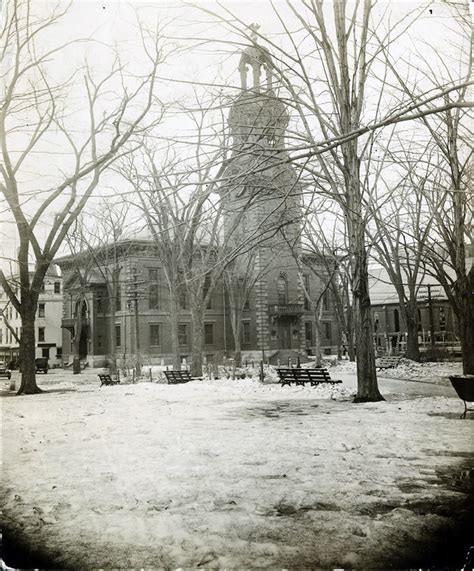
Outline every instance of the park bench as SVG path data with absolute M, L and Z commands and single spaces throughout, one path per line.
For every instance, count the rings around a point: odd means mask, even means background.
M 474 375 L 468 376 L 450 376 L 450 381 L 458 396 L 464 403 L 465 409 L 463 413 L 460 418 L 465 420 L 467 411 L 474 411 L 474 408 L 467 408 L 467 402 L 474 402 Z
M 341 380 L 332 380 L 326 368 L 278 368 L 277 372 L 281 382 L 281 386 L 290 385 L 293 383 L 302 386 L 309 382 L 312 387 L 323 383 L 338 384 L 342 382 Z
M 172 371 L 174 370 L 169 371 L 164 371 L 168 384 L 177 384 L 186 383 L 195 380 L 202 380 L 202 378 L 194 377 L 191 376 L 189 371 Z
M 400 357 L 380 357 L 382 358 L 377 358 L 375 361 L 376 369 L 380 369 L 382 370 L 390 368 L 395 368 L 399 365 L 400 361 Z
M 120 382 L 121 381 L 112 379 L 111 375 L 109 374 L 99 374 L 99 379 L 101 382 L 100 388 L 102 385 L 106 385 L 106 386 L 110 385 L 114 385 L 120 383 Z

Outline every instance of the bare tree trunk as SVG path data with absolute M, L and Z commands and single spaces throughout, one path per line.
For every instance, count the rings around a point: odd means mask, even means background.
M 180 312 L 179 303 L 179 297 L 176 292 L 178 288 L 169 289 L 171 313 L 169 317 L 170 321 L 171 337 L 171 342 L 173 357 L 173 370 L 177 371 L 181 370 L 181 357 L 179 339 L 179 310 Z
M 416 304 L 410 303 L 404 308 L 407 334 L 406 355 L 407 359 L 418 361 L 420 360 L 420 356 L 418 336 L 418 320 Z
M 202 354 L 203 340 L 203 313 L 201 307 L 193 307 L 191 314 L 192 314 L 192 351 L 191 374 L 193 376 L 202 376 L 202 370 L 203 358 Z
M 357 373 L 358 389 L 354 402 L 367 402 L 384 400 L 378 389 L 375 362 L 375 354 L 373 342 L 373 330 L 369 290 L 368 267 L 367 253 L 364 241 L 364 227 L 359 222 L 356 234 L 356 240 L 354 256 L 353 291 L 355 303 L 356 318 L 356 337 Z
M 42 392 L 36 383 L 35 348 L 35 318 L 38 295 L 29 293 L 22 296 L 21 312 L 22 324 L 22 332 L 20 344 L 21 364 L 21 383 L 17 394 L 34 394 Z
M 111 297 L 109 293 L 109 308 L 110 312 L 109 333 L 110 344 L 109 349 L 109 361 L 108 365 L 112 374 L 116 373 L 117 367 L 116 345 L 115 324 L 115 318 L 116 314 L 115 307 L 115 297 Z
M 322 301 L 320 298 L 320 302 L 315 308 L 314 314 L 315 318 L 315 344 L 314 342 L 315 350 L 315 367 L 321 367 L 322 360 L 321 357 L 321 328 L 322 306 Z
M 459 332 L 462 353 L 463 374 L 468 375 L 474 375 L 474 297 L 472 293 L 474 290 L 474 268 L 471 269 L 467 276 L 466 283 L 464 287 L 464 292 L 466 292 L 462 298 L 464 307 L 464 311 L 458 312 Z

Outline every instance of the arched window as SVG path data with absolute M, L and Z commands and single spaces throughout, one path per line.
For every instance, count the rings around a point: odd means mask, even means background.
M 277 280 L 277 290 L 278 304 L 288 304 L 288 284 L 287 275 L 281 273 Z

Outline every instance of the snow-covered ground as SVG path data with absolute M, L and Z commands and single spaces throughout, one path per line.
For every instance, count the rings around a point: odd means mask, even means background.
M 79 568 L 199 568 L 404 567 L 416 560 L 415 552 L 426 559 L 429 543 L 442 532 L 447 534 L 468 504 L 461 479 L 474 452 L 472 433 L 473 412 L 464 421 L 459 419 L 463 406 L 453 391 L 443 396 L 420 396 L 402 388 L 385 391 L 386 402 L 354 405 L 350 399 L 355 387 L 354 374 L 338 366 L 331 369 L 332 377 L 345 379 L 342 387 L 285 387 L 259 383 L 257 378 L 210 380 L 179 385 L 145 382 L 100 388 L 94 370 L 76 376 L 59 370 L 37 380 L 48 392 L 40 395 L 3 398 L 3 510 L 6 528 L 52 559 L 57 566 Z M 1 380 L 5 394 L 10 383 Z

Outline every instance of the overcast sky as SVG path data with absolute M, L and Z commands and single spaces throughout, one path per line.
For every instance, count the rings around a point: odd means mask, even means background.
M 50 69 L 51 75 L 58 79 L 66 77 L 86 59 L 98 74 L 110 68 L 115 50 L 139 72 L 142 64 L 137 16 L 151 29 L 157 21 L 163 28 L 169 57 L 160 70 L 160 96 L 167 102 L 187 97 L 190 92 L 189 84 L 183 82 L 221 83 L 231 89 L 239 86 L 238 63 L 240 50 L 229 42 L 239 40 L 231 31 L 233 23 L 230 12 L 247 25 L 254 22 L 260 24 L 261 34 L 285 49 L 289 48 L 288 39 L 283 32 L 271 3 L 267 0 L 223 2 L 220 7 L 212 1 L 190 3 L 180 2 L 143 2 L 74 0 L 68 14 L 42 42 L 54 44 L 76 38 L 92 38 L 94 42 L 73 46 L 57 57 Z M 384 15 L 379 27 L 387 29 L 394 22 L 415 9 L 423 7 L 420 17 L 408 36 L 396 48 L 400 57 L 409 58 L 413 66 L 412 74 L 416 72 L 418 54 L 428 55 L 430 49 L 434 49 L 448 58 L 456 57 L 455 45 L 459 40 L 452 14 L 444 3 L 396 2 L 379 2 L 376 14 Z M 48 138 L 48 155 L 39 153 L 21 176 L 33 189 L 41 178 L 41 189 L 55 182 L 55 174 L 49 167 L 49 160 L 64 161 L 61 168 L 67 171 L 68 159 L 53 139 Z M 13 226 L 7 222 L 8 217 L 2 207 L 0 256 L 11 257 L 16 245 Z M 297 21 L 285 2 L 274 2 L 275 7 L 290 29 L 298 29 Z M 177 117 L 170 124 L 175 133 L 185 133 L 189 126 L 187 122 Z M 117 182 L 113 177 L 105 177 L 99 193 L 107 194 Z M 55 3 L 46 1 L 35 4 L 35 8 L 46 13 Z M 229 20 L 227 24 L 207 14 L 204 10 L 215 11 Z M 76 109 L 78 115 L 77 128 L 80 129 L 81 96 L 77 96 Z M 22 140 L 11 140 L 11 146 L 21 151 Z M 75 96 L 75 91 L 71 89 L 71 102 Z M 49 224 L 44 220 L 44 233 Z

